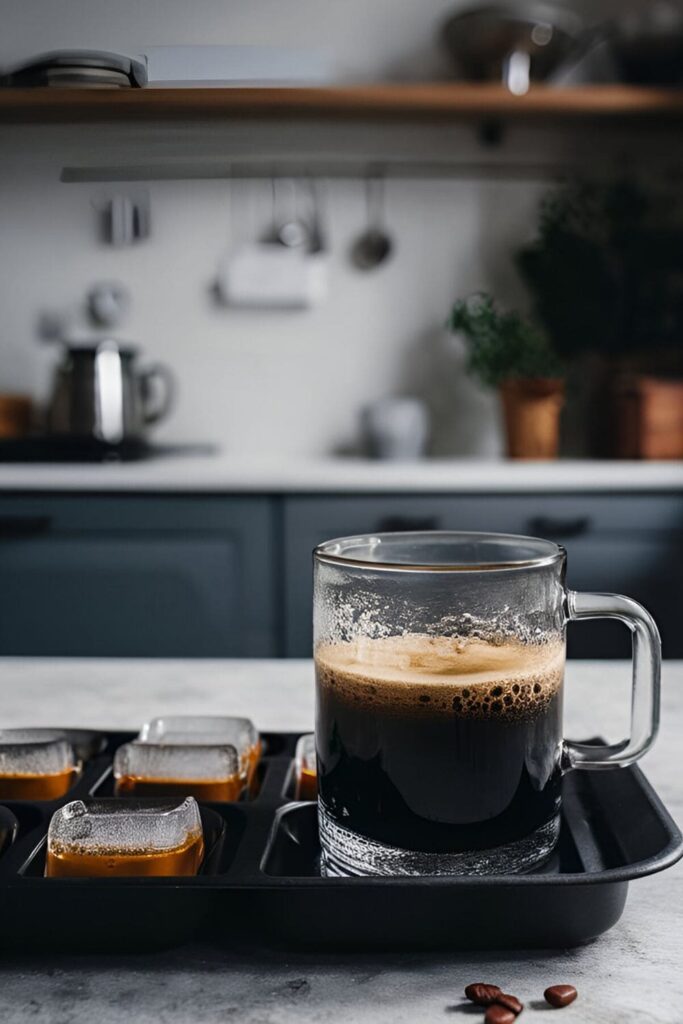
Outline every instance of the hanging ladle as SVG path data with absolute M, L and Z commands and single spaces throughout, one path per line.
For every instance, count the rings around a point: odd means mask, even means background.
M 387 260 L 392 251 L 393 243 L 384 226 L 384 182 L 382 178 L 374 177 L 367 177 L 365 182 L 367 219 L 367 225 L 366 229 L 355 242 L 351 251 L 351 260 L 359 270 L 370 270 L 376 268 Z
M 271 181 L 273 216 L 273 225 L 272 230 L 273 240 L 287 248 L 295 249 L 307 247 L 310 242 L 310 233 L 308 227 L 299 217 L 297 211 L 297 190 L 295 181 L 282 182 L 282 186 L 287 186 L 289 190 L 290 209 L 288 215 L 284 216 L 280 210 L 278 187 L 277 181 L 274 177 Z

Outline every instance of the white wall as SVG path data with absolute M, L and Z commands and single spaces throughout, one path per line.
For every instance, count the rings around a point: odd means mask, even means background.
M 508 252 L 530 232 L 540 187 L 523 182 L 391 181 L 388 188 L 387 217 L 397 247 L 391 263 L 371 275 L 357 272 L 348 263 L 349 245 L 364 223 L 362 186 L 352 180 L 329 183 L 326 207 L 332 255 L 330 298 L 323 307 L 304 313 L 237 312 L 217 307 L 209 292 L 218 261 L 235 239 L 266 227 L 271 213 L 267 186 L 254 181 L 230 186 L 224 181 L 159 182 L 151 185 L 153 238 L 133 250 L 113 251 L 98 242 L 94 207 L 108 190 L 99 184 L 64 185 L 57 182 L 59 159 L 46 157 L 33 130 L 6 129 L 0 136 L 3 155 L 0 168 L 0 387 L 45 393 L 55 353 L 35 341 L 39 311 L 76 305 L 93 281 L 115 279 L 128 285 L 134 301 L 124 334 L 140 343 L 148 357 L 169 362 L 180 380 L 180 400 L 172 419 L 157 433 L 160 439 L 214 439 L 235 450 L 319 453 L 354 445 L 361 405 L 391 392 L 426 394 L 435 413 L 435 451 L 496 453 L 495 405 L 464 382 L 460 361 L 441 329 L 453 298 L 492 285 L 505 303 L 521 297 Z M 7 62 L 55 47 L 88 46 L 135 52 L 150 43 L 260 43 L 332 47 L 342 77 L 367 79 L 390 76 L 408 68 L 418 76 L 437 73 L 441 59 L 433 45 L 434 25 L 453 4 L 439 0 L 322 2 L 318 0 L 152 0 L 27 0 L 24 4 L 1 0 L 0 61 Z M 97 134 L 86 127 L 80 135 L 97 147 Z M 249 218 L 234 216 L 248 202 Z

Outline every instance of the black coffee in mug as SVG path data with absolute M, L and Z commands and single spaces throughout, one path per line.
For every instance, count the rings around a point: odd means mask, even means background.
M 546 825 L 553 828 L 559 807 L 564 644 L 527 645 L 514 641 L 487 642 L 477 639 L 406 635 L 398 637 L 322 646 L 317 650 L 319 795 L 328 816 L 340 826 L 377 841 L 407 850 L 450 853 L 485 850 L 520 840 Z
M 566 551 L 549 540 L 511 535 L 430 531 L 342 537 L 319 545 L 314 554 L 314 647 L 317 705 L 316 732 L 321 870 L 324 875 L 496 875 L 532 870 L 552 855 L 560 832 L 561 776 L 569 770 L 620 767 L 636 761 L 655 740 L 659 709 L 660 644 L 656 626 L 644 608 L 623 595 L 575 592 L 566 588 Z M 630 738 L 612 745 L 584 745 L 562 736 L 562 703 L 566 626 L 573 619 L 614 617 L 628 624 L 633 636 L 633 685 Z

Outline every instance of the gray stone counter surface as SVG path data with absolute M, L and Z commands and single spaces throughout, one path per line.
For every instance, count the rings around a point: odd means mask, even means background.
M 219 452 L 209 455 L 190 454 L 166 455 L 148 460 L 94 464 L 0 464 L 0 491 L 176 493 L 383 493 L 451 494 L 479 492 L 576 492 L 607 491 L 680 492 L 683 488 L 683 461 L 603 460 L 562 459 L 545 462 L 500 459 L 428 458 L 412 461 L 384 461 L 344 457 L 297 457 L 242 455 Z
M 527 1003 L 521 1022 L 551 1024 L 557 1012 L 542 1004 L 542 989 L 553 983 L 574 983 L 580 992 L 578 1001 L 561 1012 L 561 1024 L 678 1024 L 683 1018 L 683 862 L 666 872 L 631 883 L 624 916 L 610 932 L 587 946 L 573 950 L 466 953 L 287 954 L 244 950 L 238 955 L 196 944 L 170 952 L 133 956 L 72 955 L 6 956 L 0 962 L 0 1020 L 5 1024 L 30 1021 L 40 1024 L 109 1024 L 113 1022 L 247 1022 L 253 1024 L 299 1024 L 332 1022 L 380 1024 L 426 1024 L 459 1020 L 483 1021 L 483 1012 L 462 1003 L 463 985 L 481 980 L 497 983 Z M 58 724 L 135 727 L 147 715 L 185 711 L 250 714 L 262 729 L 309 729 L 312 724 L 312 670 L 309 662 L 29 661 L 0 661 L 0 721 L 1 725 Z M 567 734 L 602 733 L 612 740 L 623 734 L 628 716 L 629 672 L 625 662 L 573 662 L 567 667 Z M 642 764 L 678 823 L 683 822 L 683 662 L 667 662 L 664 669 L 662 727 L 657 744 Z

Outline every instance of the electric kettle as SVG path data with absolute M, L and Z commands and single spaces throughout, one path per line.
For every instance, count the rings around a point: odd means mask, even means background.
M 111 445 L 119 445 L 131 441 L 142 441 L 148 427 L 164 419 L 172 407 L 175 388 L 172 373 L 164 364 L 155 364 L 139 370 L 136 365 L 137 351 L 109 337 L 90 345 L 65 345 L 63 358 L 56 370 L 52 393 L 47 412 L 47 428 L 50 435 L 84 439 L 93 439 Z

